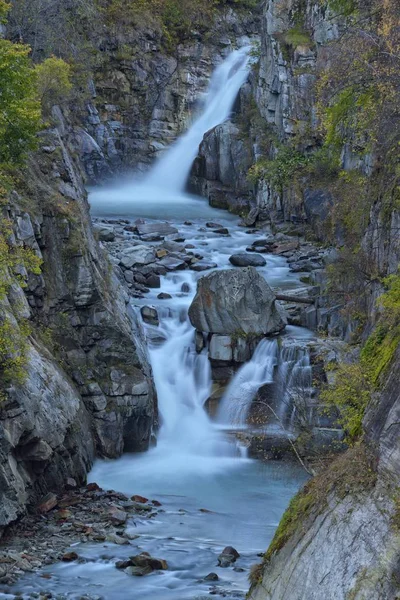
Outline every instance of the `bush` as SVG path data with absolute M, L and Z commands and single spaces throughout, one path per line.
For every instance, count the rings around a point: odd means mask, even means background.
M 18 161 L 30 150 L 36 148 L 36 135 L 41 125 L 41 117 L 40 104 L 37 98 L 35 73 L 29 58 L 30 48 L 25 45 L 12 43 L 0 38 L 0 163 Z
M 53 105 L 58 104 L 67 100 L 72 88 L 71 77 L 71 66 L 62 59 L 52 56 L 36 66 L 35 69 L 37 80 L 37 88 L 39 96 L 44 112 L 47 113 Z

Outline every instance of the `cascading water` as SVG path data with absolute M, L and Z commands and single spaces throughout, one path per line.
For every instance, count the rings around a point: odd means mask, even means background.
M 249 52 L 251 47 L 245 47 L 231 53 L 225 61 L 217 67 L 211 79 L 206 98 L 203 112 L 190 128 L 167 153 L 154 168 L 146 178 L 145 184 L 151 186 L 158 187 L 162 185 L 164 189 L 175 192 L 183 192 L 194 160 L 197 154 L 199 146 L 205 133 L 226 120 L 229 116 L 240 88 L 248 77 Z
M 312 390 L 312 371 L 308 349 L 293 343 L 279 347 L 277 341 L 264 339 L 260 342 L 250 361 L 242 366 L 233 378 L 226 391 L 221 401 L 218 412 L 218 423 L 229 425 L 235 429 L 242 428 L 246 425 L 250 409 L 258 391 L 262 386 L 269 383 L 274 385 L 274 397 L 265 402 L 272 408 L 271 412 L 282 428 L 290 429 L 295 426 L 296 418 L 305 421 L 307 417 Z
M 206 132 L 229 118 L 236 98 L 241 87 L 248 77 L 250 66 L 250 47 L 246 46 L 231 53 L 216 69 L 213 75 L 207 92 L 203 111 L 188 130 L 166 153 L 144 178 L 131 180 L 127 183 L 91 190 L 90 203 L 99 215 L 119 214 L 123 215 L 148 216 L 156 214 L 161 218 L 168 218 L 184 208 L 187 218 L 202 216 L 204 209 L 204 202 L 199 202 L 198 198 L 185 193 L 185 186 L 200 144 Z M 163 202 L 159 204 L 160 197 Z
M 251 360 L 242 366 L 232 380 L 227 389 L 220 404 L 218 415 L 218 421 L 221 423 L 229 423 L 239 428 L 245 425 L 250 407 L 260 387 L 265 384 L 273 382 L 275 368 L 277 364 L 278 352 L 278 345 L 276 340 L 268 340 L 264 339 L 258 345 Z

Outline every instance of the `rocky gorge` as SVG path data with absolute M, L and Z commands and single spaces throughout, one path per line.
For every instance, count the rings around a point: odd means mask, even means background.
M 0 580 L 5 597 L 127 598 L 126 575 L 150 578 L 133 589 L 145 598 L 243 597 L 250 573 L 250 599 L 394 599 L 399 595 L 398 470 L 399 461 L 398 320 L 399 211 L 391 177 L 381 165 L 387 147 L 371 148 L 372 124 L 354 125 L 342 104 L 332 108 L 328 129 L 340 113 L 346 121 L 339 151 L 325 148 L 321 131 L 321 74 L 347 52 L 355 54 L 357 35 L 391 35 L 396 10 L 386 2 L 379 28 L 357 2 L 267 1 L 257 6 L 226 5 L 213 16 L 210 29 L 189 32 L 178 44 L 165 40 L 165 22 L 103 21 L 105 12 L 88 28 L 88 6 L 52 7 L 48 29 L 32 28 L 21 21 L 21 3 L 13 3 L 5 35 L 31 43 L 36 62 L 50 49 L 68 60 L 68 52 L 53 36 L 79 8 L 81 20 L 72 37 L 77 56 L 90 46 L 92 58 L 80 75 L 85 80 L 83 100 L 76 91 L 68 102 L 51 102 L 50 127 L 39 133 L 39 147 L 0 194 L 5 236 L 12 255 L 24 250 L 16 265 L 0 266 L 6 281 L 1 303 L 2 400 L 0 410 L 0 527 L 4 535 L 0 561 Z M 206 198 L 212 208 L 182 190 L 170 192 L 168 163 L 160 186 L 147 197 L 140 184 L 125 178 L 128 171 L 144 172 L 167 157 L 166 147 L 189 127 L 192 115 L 207 111 L 206 89 L 212 72 L 236 48 L 250 45 L 251 65 L 227 118 L 207 129 L 191 170 L 187 190 Z M 272 512 L 258 533 L 238 495 L 236 513 L 244 525 L 239 536 L 218 496 L 225 498 L 247 485 L 249 507 L 261 518 L 267 505 Z M 265 480 L 242 455 L 272 459 Z M 178 530 L 184 531 L 186 562 L 177 560 Z M 16 577 L 43 567 L 45 583 L 28 575 L 14 588 Z M 282 456 L 291 460 L 280 464 L 286 481 L 281 484 L 273 462 Z M 204 471 L 220 478 L 223 492 L 205 481 Z M 292 500 L 277 529 L 283 510 L 309 474 L 315 475 Z M 85 485 L 96 458 L 113 459 L 135 451 L 114 462 L 97 462 Z M 207 543 L 197 535 L 199 525 L 207 529 Z M 351 391 L 342 401 L 341 378 Z M 151 503 L 135 493 L 162 499 Z M 5 325 L 14 331 L 12 346 Z M 217 427 L 210 426 L 204 405 Z M 374 197 L 376 181 L 383 191 Z M 60 559 L 65 568 L 50 565 Z

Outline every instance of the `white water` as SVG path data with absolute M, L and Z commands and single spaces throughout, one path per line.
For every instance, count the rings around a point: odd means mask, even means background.
M 184 211 L 186 218 L 204 217 L 204 203 L 194 196 L 185 193 L 185 186 L 200 144 L 206 132 L 229 118 L 236 98 L 241 87 L 248 77 L 250 66 L 250 47 L 246 46 L 231 53 L 216 69 L 211 79 L 205 100 L 204 110 L 188 130 L 166 153 L 144 178 L 135 178 L 123 183 L 112 184 L 106 187 L 91 190 L 90 201 L 98 215 L 120 215 L 151 216 L 159 218 L 170 218 Z
M 222 423 L 227 423 L 239 428 L 245 426 L 250 407 L 260 387 L 265 384 L 273 382 L 275 368 L 278 363 L 278 345 L 276 340 L 270 340 L 264 339 L 258 345 L 250 361 L 244 364 L 233 378 L 221 401 L 218 413 L 218 421 Z
M 198 152 L 198 148 L 206 132 L 225 121 L 229 117 L 239 90 L 248 77 L 249 69 L 249 57 L 250 47 L 244 47 L 231 53 L 224 62 L 217 67 L 211 79 L 206 98 L 203 112 L 190 128 L 167 153 L 153 169 L 145 181 L 145 185 L 164 188 L 171 191 L 183 192 L 193 162 Z

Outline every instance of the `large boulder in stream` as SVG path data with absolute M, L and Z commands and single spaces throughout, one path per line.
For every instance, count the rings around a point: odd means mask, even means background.
M 189 317 L 192 324 L 198 331 L 209 333 L 235 336 L 240 335 L 264 336 L 278 333 L 285 327 L 286 322 L 276 302 L 275 296 L 272 290 L 265 280 L 253 266 L 239 270 L 233 269 L 213 272 L 199 280 L 196 295 L 189 309 Z

